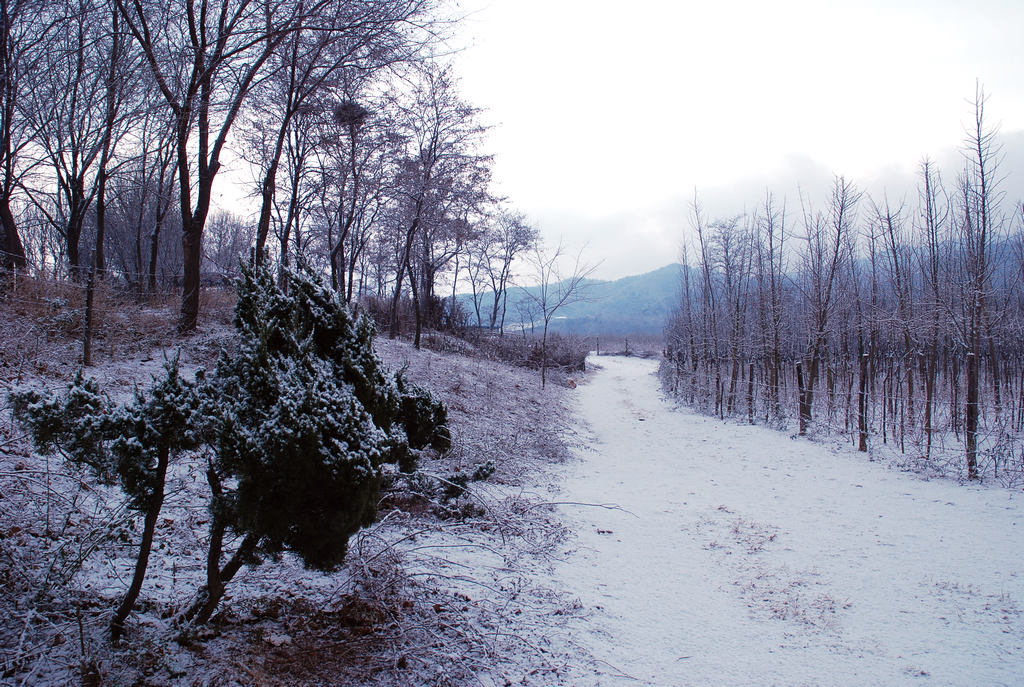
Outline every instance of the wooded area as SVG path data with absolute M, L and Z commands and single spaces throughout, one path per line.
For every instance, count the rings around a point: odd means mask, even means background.
M 532 245 L 537 235 L 522 216 L 490 192 L 491 157 L 484 152 L 480 111 L 460 98 L 456 76 L 443 60 L 446 36 L 457 21 L 432 0 L 372 0 L 338 3 L 321 0 L 228 1 L 68 0 L 0 0 L 0 254 L 6 290 L 27 276 L 85 286 L 90 271 L 143 300 L 173 290 L 181 294 L 180 329 L 196 327 L 201 287 L 228 284 L 243 262 L 306 263 L 325 276 L 349 303 L 365 299 L 394 336 L 406 312 L 419 334 L 424 325 L 470 316 L 442 297 L 454 293 L 462 277 L 477 291 L 485 285 L 499 297 L 475 314 L 478 325 L 500 328 L 504 313 L 499 306 L 514 258 Z M 232 182 L 248 178 L 248 188 L 232 203 Z M 238 211 L 246 192 L 253 201 L 249 215 Z
M 825 207 L 801 196 L 797 210 L 768 192 L 755 213 L 709 220 L 697 199 L 692 206 L 694 239 L 685 246 L 681 304 L 669 327 L 667 383 L 678 397 L 706 413 L 784 427 L 795 417 L 798 434 L 829 432 L 845 435 L 864 452 L 872 445 L 891 444 L 910 461 L 932 461 L 956 453 L 963 457 L 966 478 L 993 477 L 1019 483 L 1024 477 L 1024 353 L 1020 344 L 1024 315 L 1024 205 L 1006 203 L 998 184 L 1008 171 L 999 169 L 1000 153 L 996 131 L 986 121 L 984 92 L 979 88 L 963 152 L 963 169 L 948 183 L 929 159 L 919 165 L 917 202 L 868 197 L 851 180 L 837 176 Z

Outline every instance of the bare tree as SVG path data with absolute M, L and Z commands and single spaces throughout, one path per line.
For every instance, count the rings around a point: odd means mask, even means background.
M 666 386 L 698 409 L 721 417 L 759 410 L 764 422 L 786 419 L 782 410 L 791 403 L 798 410 L 799 430 L 806 433 L 811 426 L 843 434 L 863 452 L 874 437 L 917 460 L 932 460 L 937 437 L 947 432 L 966 446 L 965 476 L 1024 474 L 1019 448 L 1024 440 L 1024 360 L 1017 342 L 1024 331 L 1024 302 L 1019 291 L 1024 278 L 1020 231 L 1024 230 L 1024 206 L 1014 205 L 1014 221 L 1005 216 L 999 184 L 1000 141 L 985 119 L 985 99 L 980 87 L 964 148 L 965 165 L 952 198 L 947 196 L 935 166 L 928 160 L 921 164 L 918 209 L 912 213 L 905 202 L 891 203 L 885 194 L 868 200 L 870 212 L 858 220 L 859 192 L 844 178 L 836 177 L 828 206 L 816 212 L 804 198 L 802 249 L 794 262 L 784 238 L 782 216 L 769 200 L 749 224 L 758 227 L 750 264 L 743 257 L 742 225 L 736 220 L 707 220 L 695 202 L 692 243 L 686 246 L 683 296 L 671 322 L 664 373 Z M 750 385 L 760 369 L 766 391 L 759 409 Z M 738 381 L 746 381 L 747 406 L 738 401 Z M 797 359 L 795 369 L 781 366 L 780 361 Z
M 482 307 L 489 283 L 488 271 L 494 252 L 493 243 L 495 239 L 495 234 L 485 229 L 468 247 L 465 264 L 463 270 L 467 276 L 470 287 L 470 295 L 477 328 L 482 328 L 484 324 Z
M 914 404 L 914 371 L 918 346 L 914 332 L 913 281 L 911 274 L 912 258 L 910 243 L 906 234 L 904 207 L 892 207 L 886 197 L 881 205 L 873 203 L 873 213 L 884 247 L 890 281 L 888 289 L 895 297 L 894 310 L 888 315 L 899 331 L 898 335 L 901 340 L 903 355 L 897 366 L 903 368 L 904 391 L 906 395 L 906 410 L 903 421 L 899 423 L 901 451 L 905 449 L 906 422 L 913 424 L 915 411 Z
M 528 276 L 535 284 L 529 288 L 521 287 L 527 298 L 535 307 L 535 311 L 542 322 L 541 345 L 541 362 L 542 388 L 546 387 L 546 375 L 548 364 L 547 346 L 549 329 L 552 320 L 560 310 L 570 305 L 587 299 L 588 278 L 592 275 L 597 266 L 584 263 L 582 259 L 582 249 L 573 257 L 570 265 L 566 265 L 568 256 L 564 245 L 561 241 L 553 248 L 547 249 L 537 242 L 527 258 L 531 271 Z
M 146 104 L 144 100 L 132 98 L 133 92 L 140 84 L 139 71 L 139 53 L 131 51 L 130 35 L 121 31 L 119 10 L 111 3 L 103 3 L 101 9 L 109 18 L 109 36 L 104 47 L 108 48 L 108 59 L 104 73 L 103 116 L 101 122 L 101 138 L 96 183 L 96 249 L 95 264 L 101 275 L 106 269 L 104 250 L 106 228 L 107 192 L 108 181 L 119 165 L 116 161 L 115 152 L 122 140 L 134 126 Z
M 33 73 L 32 100 L 25 103 L 25 115 L 37 131 L 46 173 L 34 175 L 37 189 L 29 192 L 33 202 L 47 218 L 53 230 L 64 238 L 69 273 L 73 279 L 82 279 L 84 272 L 79 249 L 87 213 L 95 196 L 95 164 L 99 156 L 101 135 L 98 110 L 105 87 L 94 59 L 97 55 L 90 48 L 97 39 L 96 18 L 84 1 L 65 5 L 52 41 L 48 44 L 42 68 Z
M 430 6 L 427 0 L 392 0 L 388 2 L 365 3 L 374 11 L 356 11 L 348 4 L 331 5 L 333 11 L 321 9 L 317 21 L 296 27 L 281 44 L 268 63 L 272 75 L 261 87 L 255 125 L 271 135 L 271 140 L 264 143 L 261 164 L 264 173 L 260 184 L 261 208 L 257 231 L 256 256 L 260 261 L 267 238 L 276 185 L 275 181 L 279 163 L 295 119 L 302 111 L 309 115 L 318 110 L 330 110 L 331 92 L 347 92 L 346 85 L 352 81 L 368 81 L 379 69 L 416 58 L 430 37 L 429 32 L 414 32 L 407 30 Z M 337 124 L 346 129 L 353 147 L 367 113 L 358 111 L 359 105 L 347 99 L 332 108 Z M 298 11 L 304 11 L 301 2 Z
M 468 208 L 481 202 L 486 198 L 490 158 L 477 151 L 485 129 L 477 120 L 479 111 L 459 99 L 454 78 L 449 69 L 429 65 L 419 73 L 408 104 L 397 105 L 409 150 L 396 180 L 397 212 L 405 229 L 398 238 L 396 282 L 392 299 L 389 335 L 392 339 L 398 335 L 399 307 L 404 279 L 408 276 L 416 318 L 415 345 L 419 345 L 422 322 L 421 306 L 430 296 L 436 264 L 445 262 L 444 256 L 431 255 L 437 236 Z M 419 280 L 415 273 L 418 260 L 420 269 Z M 425 286 L 429 293 L 422 293 Z M 418 246 L 419 254 L 413 251 Z
M 370 198 L 376 198 L 379 207 L 380 193 L 375 196 L 366 193 L 365 174 L 375 151 L 381 150 L 380 146 L 360 145 L 370 112 L 352 98 L 345 98 L 334 106 L 329 122 L 337 128 L 324 137 L 325 142 L 331 144 L 329 150 L 341 154 L 333 159 L 339 164 L 329 172 L 325 165 L 321 173 L 321 206 L 328 230 L 328 247 L 331 271 L 332 287 L 345 293 L 345 303 L 351 303 L 355 266 L 365 245 L 369 222 L 364 222 Z M 347 147 L 343 142 L 347 135 Z
M 492 309 L 489 318 L 489 327 L 503 333 L 507 307 L 508 289 L 512 275 L 513 262 L 524 253 L 534 248 L 539 239 L 538 232 L 529 224 L 525 215 L 515 211 L 506 209 L 499 212 L 494 225 L 490 230 L 487 238 L 481 241 L 486 248 L 481 265 L 486 272 L 493 297 Z
M 95 234 L 91 236 L 96 266 L 101 273 L 105 267 L 104 244 L 107 181 L 119 164 L 114 158 L 116 148 L 132 126 L 135 112 L 129 107 L 129 98 L 138 82 L 127 37 L 120 31 L 119 16 L 111 7 L 87 0 L 63 5 L 40 68 L 33 72 L 31 97 L 23 99 L 25 118 L 37 132 L 36 139 L 43 158 L 35 189 L 30 193 L 33 201 L 65 241 L 69 273 L 76 279 L 82 276 L 81 246 L 88 216 L 95 210 Z
M 926 323 L 927 343 L 925 387 L 924 428 L 926 439 L 925 457 L 931 457 L 936 389 L 939 366 L 940 340 L 945 313 L 941 305 L 944 300 L 943 280 L 945 257 L 944 241 L 949 213 L 949 208 L 941 182 L 930 161 L 926 159 L 921 163 L 919 189 L 920 201 L 919 222 L 916 228 L 923 240 L 919 269 L 928 295 L 926 305 L 929 315 Z
M 992 245 L 1002 228 L 1001 218 L 997 216 L 998 208 L 996 174 L 1000 152 L 996 139 L 997 132 L 987 124 L 984 117 L 985 96 L 979 84 L 974 101 L 974 118 L 965 143 L 965 168 L 959 181 L 958 225 L 963 275 L 960 317 L 954 319 L 965 355 L 966 378 L 965 427 L 968 479 L 978 479 L 978 427 L 980 415 L 980 361 L 988 316 L 987 308 L 994 270 Z
M 0 0 L 0 269 L 24 269 L 27 265 L 26 252 L 12 208 L 16 192 L 28 167 L 22 153 L 35 137 L 35 129 L 24 117 L 24 100 L 29 93 L 26 77 L 35 71 L 46 52 L 43 47 L 52 32 L 55 23 L 46 3 L 42 0 Z
M 712 223 L 712 240 L 716 253 L 715 258 L 721 277 L 722 305 L 724 309 L 722 321 L 726 330 L 727 350 L 730 367 L 728 390 L 723 390 L 724 402 L 721 412 L 732 414 L 735 406 L 738 383 L 745 367 L 745 341 L 747 321 L 746 314 L 750 287 L 752 230 L 741 216 Z
M 286 288 L 285 270 L 290 264 L 289 254 L 294 254 L 297 260 L 303 257 L 302 225 L 308 213 L 312 191 L 307 183 L 309 172 L 307 164 L 311 156 L 314 143 L 311 123 L 312 113 L 300 113 L 291 119 L 291 125 L 286 128 L 286 143 L 284 152 L 285 172 L 285 193 L 283 198 L 272 196 L 273 224 L 280 252 L 279 267 L 279 283 L 282 288 Z
M 717 276 L 714 269 L 714 260 L 710 229 L 702 207 L 695 192 L 691 208 L 692 213 L 691 225 L 697 237 L 697 252 L 701 273 L 699 282 L 700 344 L 700 356 L 706 376 L 714 379 L 713 388 L 709 396 L 713 401 L 713 413 L 721 416 L 722 411 L 721 346 L 719 327 L 720 315 L 717 299 Z
M 781 418 L 780 387 L 782 376 L 782 346 L 784 309 L 783 288 L 785 273 L 784 255 L 786 232 L 786 218 L 785 207 L 777 208 L 773 196 L 767 193 L 756 223 L 758 240 L 755 241 L 755 257 L 758 288 L 758 306 L 763 355 L 767 369 L 766 379 L 766 417 Z
M 111 274 L 121 274 L 140 299 L 157 294 L 160 279 L 166 282 L 179 278 L 181 271 L 180 241 L 175 231 L 164 231 L 165 227 L 177 228 L 176 205 L 174 201 L 174 181 L 173 148 L 166 147 L 166 138 L 162 141 L 154 135 L 155 140 L 143 136 L 134 155 L 111 181 L 109 193 L 110 201 L 105 241 L 108 247 L 108 268 Z
M 179 329 L 190 330 L 197 325 L 203 233 L 212 198 L 212 189 L 228 136 L 246 98 L 261 75 L 264 65 L 291 30 L 303 19 L 291 2 L 279 0 L 262 4 L 239 0 L 227 0 L 212 8 L 201 0 L 174 0 L 164 3 L 141 0 L 115 0 L 127 27 L 142 51 L 167 106 L 174 116 L 184 263 L 183 294 Z
M 803 293 L 807 306 L 806 336 L 807 342 L 804 358 L 807 366 L 806 375 L 802 363 L 797 365 L 799 403 L 799 434 L 805 434 L 812 420 L 813 401 L 829 339 L 829 327 L 835 306 L 835 296 L 844 253 L 843 249 L 855 222 L 857 204 L 862 194 L 843 177 L 837 177 L 834 182 L 830 209 L 827 216 L 805 208 L 806 249 L 803 256 L 803 274 L 797 288 Z
M 356 297 L 356 274 L 365 279 L 365 270 L 359 269 L 370 243 L 374 226 L 385 211 L 395 170 L 394 165 L 403 145 L 403 139 L 394 133 L 386 98 L 364 99 L 369 109 L 347 94 L 344 99 L 334 105 L 329 118 L 323 119 L 317 152 L 320 156 L 318 209 L 321 222 L 325 229 L 333 288 L 343 292 L 346 303 L 352 303 Z
M 692 272 L 689 256 L 689 247 L 684 241 L 681 251 L 681 279 L 680 288 L 681 302 L 670 318 L 667 330 L 667 356 L 672 365 L 673 392 L 682 395 L 692 404 L 696 402 L 695 394 L 696 388 L 695 376 L 699 367 L 694 310 L 695 306 L 692 282 Z
M 267 76 L 269 62 L 291 33 L 339 24 L 334 20 L 340 13 L 353 35 L 398 16 L 403 23 L 427 10 L 427 0 L 376 0 L 360 3 L 335 3 L 328 0 L 271 0 L 260 4 L 245 0 L 228 0 L 212 6 L 203 0 L 173 0 L 164 3 L 145 0 L 115 0 L 127 27 L 142 50 L 167 106 L 174 115 L 183 239 L 184 273 L 180 329 L 194 329 L 198 315 L 203 230 L 211 206 L 213 182 L 221 166 L 221 158 L 233 127 L 252 89 Z

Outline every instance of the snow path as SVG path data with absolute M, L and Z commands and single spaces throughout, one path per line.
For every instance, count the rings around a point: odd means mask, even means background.
M 622 510 L 563 504 L 562 509 L 575 532 L 574 549 L 556 571 L 558 581 L 580 599 L 587 614 L 576 638 L 600 661 L 586 681 L 573 680 L 572 685 L 1020 685 L 1024 677 L 1024 495 L 997 488 L 926 481 L 868 462 L 863 456 L 796 439 L 776 431 L 721 422 L 674 408 L 659 393 L 654 361 L 600 357 L 601 370 L 577 390 L 578 415 L 593 434 L 566 479 L 561 497 L 566 501 L 618 505 Z

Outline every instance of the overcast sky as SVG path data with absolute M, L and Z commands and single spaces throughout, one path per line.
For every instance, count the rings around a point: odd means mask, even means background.
M 714 214 L 737 214 L 757 203 L 767 186 L 795 203 L 797 182 L 812 195 L 827 185 L 833 173 L 843 174 L 869 189 L 899 185 L 925 155 L 946 160 L 963 138 L 978 78 L 990 97 L 985 114 L 1013 141 L 1023 142 L 1024 120 L 1024 3 L 1019 0 L 930 1 L 732 0 L 706 2 L 555 0 L 472 0 L 458 5 L 467 14 L 455 42 L 468 46 L 455 58 L 465 98 L 486 110 L 498 190 L 554 240 L 562 234 L 573 246 L 588 242 L 587 258 L 603 262 L 596 276 L 609 279 L 651 270 L 675 260 L 695 188 Z

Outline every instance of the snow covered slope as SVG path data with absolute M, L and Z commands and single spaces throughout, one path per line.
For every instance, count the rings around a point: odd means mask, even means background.
M 1024 683 L 1024 494 L 984 486 L 925 480 L 875 464 L 852 452 L 839 452 L 763 428 L 727 424 L 674 408 L 658 393 L 654 361 L 599 357 L 603 369 L 577 391 L 578 414 L 593 432 L 579 463 L 570 466 L 562 499 L 587 505 L 561 506 L 576 533 L 575 549 L 555 574 L 580 599 L 589 617 L 578 624 L 576 640 L 596 656 L 587 676 L 573 684 L 618 685 L 1009 685 Z

